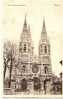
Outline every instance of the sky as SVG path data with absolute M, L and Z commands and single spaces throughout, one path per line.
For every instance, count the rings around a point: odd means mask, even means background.
M 22 31 L 25 15 L 27 15 L 27 23 L 31 25 L 30 26 L 32 38 L 34 45 L 34 50 L 35 54 L 38 54 L 38 47 L 41 34 L 43 22 L 43 15 L 45 18 L 46 28 L 48 37 L 50 41 L 51 49 L 51 63 L 53 72 L 58 75 L 62 70 L 62 68 L 59 62 L 62 58 L 63 60 L 63 43 L 62 45 L 63 41 L 63 0 L 4 0 L 3 4 L 4 12 L 3 18 L 2 21 L 3 37 L 4 43 L 6 39 L 7 40 L 11 40 L 15 42 L 19 42 Z

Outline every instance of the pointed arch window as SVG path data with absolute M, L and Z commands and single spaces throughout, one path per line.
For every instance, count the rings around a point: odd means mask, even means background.
M 45 46 L 45 53 L 47 53 L 47 46 Z
M 30 46 L 31 48 L 31 43 L 28 43 L 28 51 L 30 52 L 31 51 Z
M 23 51 L 22 50 L 22 43 L 20 41 L 19 48 L 19 52 Z
M 40 55 L 43 51 L 43 48 L 42 43 L 39 47 L 39 53 Z
M 40 46 L 41 48 L 41 53 L 42 51 L 42 45 Z
M 48 68 L 46 66 L 44 69 L 45 74 L 49 73 L 48 72 Z
M 21 83 L 21 87 L 22 91 L 26 91 L 27 87 L 27 81 L 24 77 L 24 79 L 22 79 Z
M 32 71 L 33 73 L 37 73 L 39 70 L 37 63 L 36 65 L 35 63 L 32 67 Z
M 48 52 L 50 55 L 50 45 L 48 45 Z
M 25 72 L 26 70 L 26 66 L 24 64 L 22 67 L 22 72 Z
M 40 79 L 36 77 L 33 78 L 34 86 L 34 90 L 38 91 L 39 89 L 40 91 L 41 87 Z
M 26 44 L 24 44 L 24 52 L 26 52 Z

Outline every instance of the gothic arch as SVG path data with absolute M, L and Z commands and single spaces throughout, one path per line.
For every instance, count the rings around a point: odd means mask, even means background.
M 27 80 L 25 78 L 21 80 L 21 87 L 22 91 L 26 91 L 27 87 Z
M 41 85 L 40 80 L 38 77 L 34 77 L 33 80 L 34 86 L 34 90 L 36 90 L 36 91 L 41 89 Z
M 48 72 L 48 69 L 45 65 L 44 70 L 45 74 L 49 73 Z
M 45 44 L 44 49 L 45 53 L 47 53 L 47 46 Z
M 23 65 L 22 68 L 22 72 L 25 73 L 26 71 L 26 65 Z

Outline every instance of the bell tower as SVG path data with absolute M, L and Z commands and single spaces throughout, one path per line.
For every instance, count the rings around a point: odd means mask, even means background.
M 30 25 L 27 24 L 26 15 L 25 17 L 23 26 L 23 30 L 22 31 L 20 40 L 19 45 L 19 57 L 18 61 L 20 61 L 18 63 L 19 65 L 17 73 L 16 83 L 18 83 L 17 89 L 19 89 L 19 87 L 21 91 L 31 90 L 30 89 L 30 84 L 29 79 L 32 71 L 32 67 L 33 55 L 33 47 L 31 35 L 30 29 Z M 20 76 L 20 80 L 19 78 Z
M 45 23 L 45 19 L 43 19 L 43 26 L 41 34 L 41 38 L 39 42 L 39 56 L 40 70 L 40 75 L 42 86 L 43 87 L 41 87 L 45 95 L 46 94 L 50 94 L 51 86 L 52 78 L 51 80 L 52 76 L 52 70 L 51 63 L 50 50 L 50 44 L 48 39 L 47 34 Z
M 23 62 L 31 62 L 32 60 L 33 52 L 33 48 L 31 36 L 30 29 L 30 25 L 27 25 L 26 16 L 25 17 L 25 18 L 23 26 L 23 31 L 22 32 L 20 41 L 19 46 L 19 51 L 22 63 Z
M 42 63 L 43 69 L 43 73 L 47 74 L 51 73 L 51 63 L 50 50 L 50 45 L 47 35 L 45 23 L 45 19 L 43 19 L 43 26 L 41 34 L 41 38 L 39 42 L 39 60 L 41 65 Z

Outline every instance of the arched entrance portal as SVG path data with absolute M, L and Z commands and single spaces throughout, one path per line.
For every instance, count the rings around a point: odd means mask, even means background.
M 27 87 L 27 81 L 24 77 L 24 79 L 22 79 L 21 83 L 21 87 L 22 91 L 26 91 Z
M 36 91 L 41 89 L 41 86 L 40 79 L 36 77 L 35 76 L 33 80 L 34 82 L 34 90 L 36 90 Z

